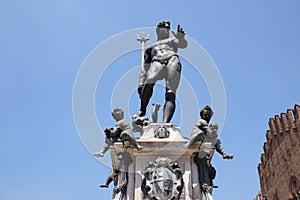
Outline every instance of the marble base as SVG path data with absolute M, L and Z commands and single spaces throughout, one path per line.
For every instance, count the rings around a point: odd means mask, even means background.
M 200 145 L 197 144 L 188 149 L 183 148 L 183 145 L 189 142 L 181 136 L 179 127 L 177 127 L 171 124 L 164 124 L 154 123 L 144 128 L 144 132 L 142 136 L 138 141 L 139 144 L 143 146 L 143 149 L 138 151 L 132 147 L 126 150 L 130 153 L 133 161 L 129 166 L 128 171 L 127 200 L 143 200 L 143 193 L 141 189 L 146 165 L 150 162 L 155 162 L 157 158 L 162 157 L 168 158 L 173 162 L 177 162 L 183 173 L 184 188 L 180 199 L 190 200 L 191 199 L 195 200 L 200 199 L 200 188 L 198 178 L 198 169 L 196 165 L 193 161 L 193 157 L 198 151 Z M 163 126 L 166 127 L 169 132 L 169 138 L 156 138 L 154 132 L 158 128 Z M 112 158 L 120 151 L 124 151 L 123 144 L 121 143 L 115 143 L 114 147 L 110 149 Z

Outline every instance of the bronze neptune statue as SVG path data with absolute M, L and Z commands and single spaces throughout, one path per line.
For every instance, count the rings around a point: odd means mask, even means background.
M 185 33 L 183 29 L 178 25 L 177 33 L 172 32 L 174 36 L 173 38 L 169 38 L 170 28 L 170 22 L 163 21 L 158 24 L 156 29 L 157 37 L 157 41 L 145 50 L 144 59 L 144 63 L 141 70 L 139 79 L 138 92 L 140 96 L 141 101 L 140 110 L 138 114 L 139 117 L 145 116 L 146 112 L 146 109 L 153 92 L 153 88 L 157 80 L 165 79 L 165 85 L 166 89 L 165 98 L 165 103 L 163 113 L 163 123 L 167 123 L 171 121 L 175 110 L 176 105 L 175 101 L 176 93 L 180 80 L 181 72 L 181 65 L 179 57 L 177 53 L 178 48 L 187 48 L 187 41 L 185 38 Z

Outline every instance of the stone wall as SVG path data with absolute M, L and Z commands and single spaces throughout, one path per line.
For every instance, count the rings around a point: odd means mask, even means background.
M 285 200 L 294 198 L 300 190 L 300 106 L 295 104 L 294 109 L 288 109 L 286 113 L 281 113 L 281 114 L 269 119 L 269 124 L 270 130 L 267 130 L 266 135 L 266 141 L 263 145 L 264 152 L 261 156 L 261 162 L 258 166 L 259 178 L 260 178 L 261 192 L 262 196 L 266 196 L 267 200 Z

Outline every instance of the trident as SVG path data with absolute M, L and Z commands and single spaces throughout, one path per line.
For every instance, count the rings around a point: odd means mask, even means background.
M 141 67 L 143 67 L 144 63 L 144 57 L 145 47 L 145 43 L 150 39 L 150 35 L 152 34 L 148 34 L 146 37 L 144 32 L 143 31 L 141 34 L 137 34 L 137 41 L 141 42 L 142 50 L 141 48 L 142 53 L 141 56 Z

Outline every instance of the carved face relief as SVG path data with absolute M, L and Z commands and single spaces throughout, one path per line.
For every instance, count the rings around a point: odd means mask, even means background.
M 156 130 L 155 131 L 154 136 L 158 138 L 168 138 L 169 136 L 169 131 L 164 127 L 160 127 Z

